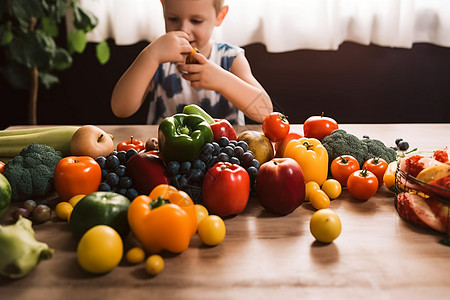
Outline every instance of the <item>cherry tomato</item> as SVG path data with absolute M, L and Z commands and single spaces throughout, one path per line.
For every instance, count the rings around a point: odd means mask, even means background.
M 130 149 L 134 149 L 138 152 L 140 152 L 143 150 L 145 150 L 145 144 L 143 141 L 136 139 L 132 138 L 134 137 L 132 135 L 129 141 L 125 141 L 117 145 L 117 151 L 126 151 Z
M 313 207 L 319 210 L 322 209 L 328 208 L 330 204 L 330 199 L 326 193 L 322 190 L 318 189 L 320 190 L 315 190 L 311 192 L 310 197 L 310 202 Z
M 131 264 L 136 264 L 144 261 L 145 257 L 145 251 L 142 249 L 144 248 L 138 247 L 136 246 L 127 251 L 126 256 L 126 261 L 130 263 Z
M 4 173 L 4 171 L 5 163 L 1 161 L 0 162 L 0 173 Z
M 160 273 L 164 268 L 164 262 L 163 258 L 159 255 L 158 254 L 154 254 L 154 255 L 149 256 L 145 262 L 145 268 L 147 273 L 154 276 Z
M 339 216 L 335 212 L 330 209 L 320 209 L 313 214 L 310 220 L 310 232 L 315 238 L 317 240 L 324 243 L 330 243 L 336 239 L 340 235 L 342 228 L 341 222 Z
M 349 175 L 355 171 L 360 170 L 359 164 L 356 158 L 350 155 L 343 155 L 336 158 L 332 161 L 330 168 L 331 173 L 334 179 L 336 179 L 342 186 L 346 186 Z
M 321 141 L 324 137 L 330 134 L 333 130 L 338 129 L 339 126 L 335 120 L 329 117 L 324 117 L 324 113 L 322 113 L 321 116 L 311 116 L 305 121 L 303 125 L 303 129 L 305 137 L 311 138 L 315 138 Z
M 195 207 L 197 219 L 197 225 L 206 217 L 210 214 L 209 213 L 205 206 L 204 206 L 200 204 L 196 204 L 194 205 Z
M 57 217 L 63 220 L 68 221 L 73 210 L 73 206 L 68 202 L 62 201 L 57 204 L 55 208 L 55 212 Z
M 289 132 L 290 128 L 290 125 L 288 121 L 286 116 L 278 112 L 273 112 L 265 117 L 262 123 L 262 130 L 264 134 L 267 138 L 273 142 L 280 140 L 285 138 Z
M 310 196 L 314 190 L 320 190 L 320 187 L 318 183 L 314 181 L 310 181 L 306 183 L 305 192 L 305 200 L 308 201 L 310 200 Z
M 200 222 L 198 226 L 198 234 L 202 242 L 207 245 L 212 246 L 217 245 L 223 241 L 226 235 L 226 229 L 225 225 L 223 221 L 219 216 L 215 215 L 209 215 Z
M 338 198 L 341 193 L 342 189 L 341 184 L 335 179 L 328 179 L 323 183 L 322 188 L 322 189 L 327 195 L 330 199 L 334 199 Z
M 365 168 L 373 173 L 374 173 L 378 180 L 380 187 L 383 183 L 383 177 L 386 170 L 387 170 L 388 164 L 383 158 L 377 158 L 379 157 L 375 158 L 372 158 L 367 160 L 363 165 L 363 169 Z
M 365 201 L 372 197 L 377 192 L 378 186 L 378 180 L 376 176 L 371 172 L 366 169 L 362 169 L 364 170 L 359 170 L 354 172 L 348 177 L 347 184 L 347 188 L 350 194 L 356 199 Z

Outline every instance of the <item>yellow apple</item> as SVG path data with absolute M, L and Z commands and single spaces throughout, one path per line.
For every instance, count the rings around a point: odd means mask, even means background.
M 98 127 L 93 125 L 84 125 L 79 128 L 74 134 L 71 140 L 71 154 L 77 156 L 89 156 L 95 159 L 100 156 L 106 156 L 110 154 L 114 149 L 114 143 L 110 135 Z

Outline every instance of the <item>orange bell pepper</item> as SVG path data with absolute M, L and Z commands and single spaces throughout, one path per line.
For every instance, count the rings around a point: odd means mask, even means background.
M 153 253 L 157 253 L 163 250 L 167 250 L 176 253 L 182 252 L 188 248 L 192 236 L 196 233 L 197 227 L 196 210 L 193 202 L 187 193 L 167 184 L 162 184 L 155 187 L 152 191 L 149 196 L 141 195 L 135 198 L 130 205 L 128 211 L 128 220 L 131 230 L 137 239 L 148 252 Z
M 284 156 L 294 159 L 301 167 L 305 178 L 305 182 L 314 181 L 321 186 L 326 181 L 328 174 L 328 153 L 325 147 L 321 143 L 320 141 L 314 138 L 301 138 L 292 140 L 287 144 Z

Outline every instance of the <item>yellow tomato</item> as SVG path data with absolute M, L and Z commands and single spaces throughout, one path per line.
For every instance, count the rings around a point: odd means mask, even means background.
M 200 204 L 196 204 L 193 206 L 195 206 L 197 218 L 197 224 L 199 224 L 203 219 L 209 215 L 209 213 L 205 206 L 204 206 Z
M 148 257 L 145 263 L 145 268 L 148 274 L 152 275 L 156 275 L 160 273 L 164 268 L 164 262 L 163 258 L 159 255 L 157 254 L 155 254 Z
M 68 202 L 73 206 L 71 207 L 75 207 L 75 206 L 80 200 L 86 196 L 87 195 L 80 194 L 78 195 L 76 195 L 69 199 Z
M 77 251 L 78 262 L 82 268 L 88 272 L 97 274 L 108 272 L 115 268 L 121 261 L 123 254 L 123 243 L 121 237 L 114 229 L 109 226 L 103 225 L 97 225 L 88 230 L 82 237 L 78 244 Z
M 145 257 L 145 251 L 140 247 L 132 247 L 126 254 L 126 261 L 132 264 L 136 264 L 144 261 Z
M 387 188 L 390 189 L 395 185 L 395 178 L 397 166 L 397 161 L 392 161 L 394 162 L 389 163 L 387 168 L 383 176 L 383 181 Z
M 332 179 L 327 179 L 322 186 L 322 190 L 327 194 L 330 199 L 335 199 L 339 197 L 342 191 L 342 189 L 341 185 L 338 180 Z
M 202 242 L 207 245 L 212 246 L 217 245 L 223 241 L 226 235 L 226 229 L 225 225 L 223 221 L 219 216 L 215 215 L 209 215 L 202 220 L 198 226 L 198 234 Z
M 310 202 L 313 207 L 319 210 L 321 209 L 328 208 L 330 204 L 330 199 L 326 193 L 322 190 L 313 190 L 310 196 Z
M 330 243 L 336 239 L 340 235 L 342 228 L 341 222 L 339 216 L 335 212 L 330 209 L 322 209 L 315 212 L 311 218 L 310 223 L 310 229 L 311 233 L 315 238 L 317 240 L 324 243 Z
M 56 205 L 55 210 L 56 216 L 61 219 L 64 220 L 68 221 L 73 210 L 73 206 L 70 203 L 63 201 L 64 202 L 60 202 Z
M 320 187 L 318 183 L 314 181 L 310 181 L 306 183 L 305 198 L 306 201 L 308 201 L 310 200 L 310 196 L 312 192 L 316 190 L 320 190 Z

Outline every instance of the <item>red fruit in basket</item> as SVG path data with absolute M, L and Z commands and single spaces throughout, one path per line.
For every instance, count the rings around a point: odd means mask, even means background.
M 407 193 L 400 193 L 397 197 L 397 210 L 400 216 L 406 220 L 412 223 L 426 228 L 430 228 L 435 230 L 441 232 L 445 233 L 447 229 L 447 225 L 446 227 L 435 214 L 427 203 L 424 198 L 415 194 Z
M 442 202 L 435 198 L 430 197 L 430 198 L 425 199 L 425 200 L 427 204 L 435 215 L 437 216 L 440 221 L 444 226 L 444 227 L 448 227 L 449 226 L 449 206 L 443 204 Z

